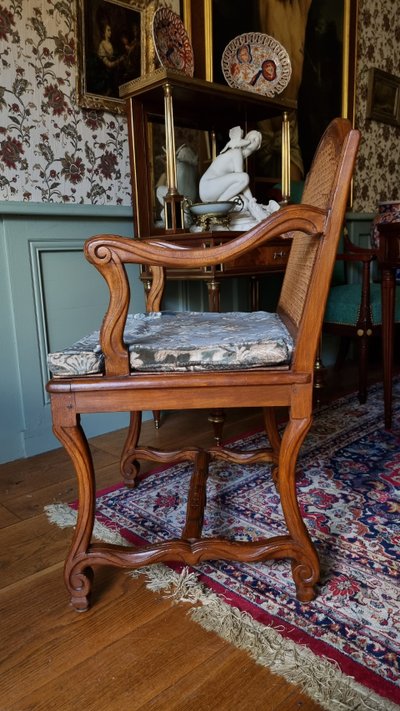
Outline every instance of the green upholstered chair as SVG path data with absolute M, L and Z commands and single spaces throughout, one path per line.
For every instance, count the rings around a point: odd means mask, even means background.
M 376 250 L 360 248 L 353 244 L 345 231 L 343 243 L 343 253 L 337 255 L 337 267 L 329 294 L 325 313 L 323 330 L 341 337 L 341 342 L 336 363 L 337 368 L 343 361 L 351 339 L 356 338 L 358 349 L 359 387 L 359 399 L 362 404 L 367 400 L 367 381 L 369 346 L 370 338 L 381 334 L 382 317 L 381 312 L 381 283 L 371 281 L 371 266 L 376 257 Z M 361 264 L 361 278 L 358 283 L 348 283 L 347 279 L 348 265 L 357 263 Z M 395 318 L 396 323 L 400 323 L 400 290 L 396 290 Z M 340 271 L 340 263 L 344 267 Z

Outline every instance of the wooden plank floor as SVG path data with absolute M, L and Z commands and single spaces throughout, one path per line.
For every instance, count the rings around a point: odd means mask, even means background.
M 1 622 L 0 711 L 134 711 L 145 708 L 160 711 L 208 710 L 319 711 L 320 707 L 291 685 L 254 662 L 248 656 L 190 620 L 183 605 L 177 605 L 146 589 L 143 578 L 132 579 L 124 571 L 104 569 L 95 574 L 93 608 L 80 615 L 69 607 L 62 577 L 63 561 L 72 532 L 50 524 L 42 510 L 47 503 L 72 501 L 76 496 L 75 476 L 66 454 L 59 449 L 28 459 L 0 465 L 0 547 L 1 553 L 0 616 Z M 187 437 L 199 447 L 212 439 L 206 412 L 169 413 L 156 433 L 151 422 L 143 424 L 143 440 L 158 446 Z M 91 443 L 98 475 L 98 489 L 119 482 L 118 458 L 125 433 L 119 431 L 93 439 Z M 260 413 L 237 410 L 228 412 L 224 433 L 226 438 L 251 430 L 261 422 Z

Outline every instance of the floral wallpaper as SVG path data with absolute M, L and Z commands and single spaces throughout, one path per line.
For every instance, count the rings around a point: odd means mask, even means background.
M 131 204 L 131 197 L 126 126 L 124 117 L 108 113 L 81 109 L 76 102 L 76 23 L 74 2 L 61 0 L 9 0 L 0 4 L 0 57 L 2 66 L 0 92 L 0 199 L 51 202 Z
M 126 120 L 123 115 L 80 108 L 76 96 L 77 61 L 76 2 L 71 0 L 0 0 L 0 200 L 131 205 L 130 172 Z M 400 14 L 393 0 L 359 0 L 356 124 L 361 128 L 363 136 L 354 183 L 354 209 L 358 211 L 374 211 L 378 200 L 399 199 L 400 128 L 365 119 L 369 68 L 374 66 L 400 76 Z
M 362 141 L 358 158 L 354 182 L 354 201 L 353 206 L 355 211 L 375 212 L 378 201 L 400 200 L 400 128 L 372 120 L 366 119 L 366 113 L 368 86 L 368 71 L 370 67 L 376 67 L 400 78 L 400 14 L 398 1 L 388 0 L 359 0 L 358 39 L 358 57 L 356 79 L 356 124 L 362 133 Z

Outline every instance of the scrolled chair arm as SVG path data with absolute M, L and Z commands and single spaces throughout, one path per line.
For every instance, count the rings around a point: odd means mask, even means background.
M 161 278 L 162 268 L 201 268 L 222 263 L 240 256 L 266 242 L 289 232 L 300 231 L 312 237 L 319 237 L 324 230 L 328 214 L 321 209 L 305 205 L 292 205 L 272 214 L 265 220 L 247 232 L 222 245 L 212 247 L 207 250 L 182 246 L 168 242 L 127 238 L 109 234 L 96 235 L 86 241 L 84 249 L 87 260 L 95 266 L 107 282 L 110 296 L 108 308 L 103 321 L 100 333 L 100 345 L 105 358 L 106 373 L 110 376 L 129 375 L 129 356 L 123 337 L 130 300 L 130 292 L 129 283 L 124 265 L 128 263 L 146 264 L 156 268 L 157 278 Z
M 316 237 L 322 233 L 327 216 L 323 210 L 305 205 L 292 205 L 274 213 L 250 230 L 222 245 L 212 247 L 207 250 L 182 246 L 168 242 L 127 238 L 106 234 L 94 236 L 85 242 L 85 256 L 101 272 L 106 271 L 113 260 L 125 263 L 137 263 L 175 268 L 191 268 L 215 265 L 236 258 L 266 242 L 288 232 L 299 231 Z

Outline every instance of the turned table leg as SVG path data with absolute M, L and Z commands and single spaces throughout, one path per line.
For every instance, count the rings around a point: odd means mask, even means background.
M 392 423 L 392 386 L 393 364 L 393 343 L 394 321 L 395 289 L 395 270 L 388 268 L 382 268 L 382 337 L 383 359 L 384 387 L 384 417 L 386 429 L 391 429 Z

